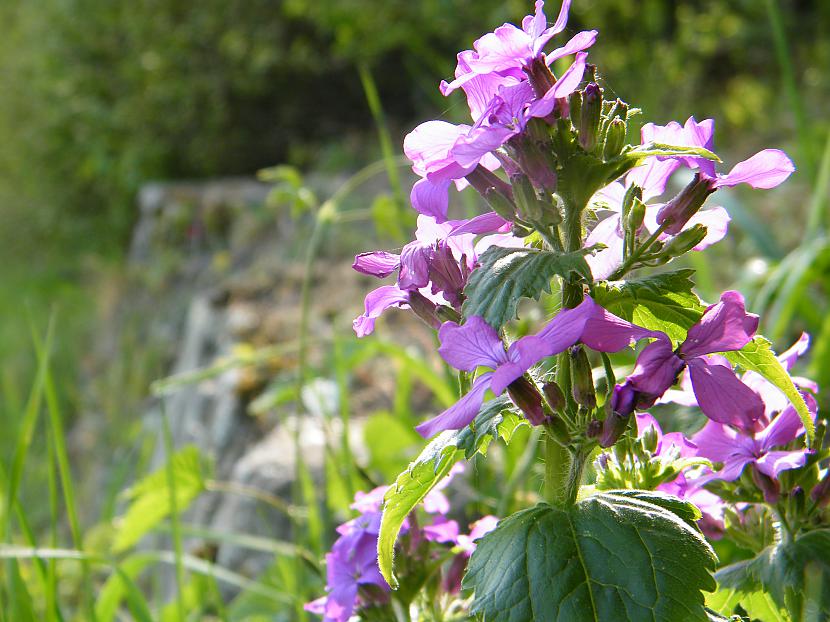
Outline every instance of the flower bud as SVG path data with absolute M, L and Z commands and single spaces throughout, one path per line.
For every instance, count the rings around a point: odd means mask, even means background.
M 583 92 L 582 99 L 582 107 L 580 116 L 579 135 L 579 143 L 586 152 L 591 152 L 597 144 L 599 128 L 601 118 L 602 102 L 602 90 L 597 84 L 592 82 L 586 86 Z
M 632 204 L 624 224 L 626 233 L 627 233 L 633 236 L 639 231 L 644 221 L 646 208 L 644 203 L 639 199 L 635 197 L 632 201 Z
M 543 204 L 539 199 L 536 191 L 533 185 L 527 176 L 521 174 L 511 177 L 511 182 L 518 215 L 521 219 L 531 222 L 539 222 L 543 215 Z
M 557 441 L 564 445 L 570 443 L 572 439 L 564 422 L 561 418 L 555 416 L 553 417 L 549 417 L 546 423 L 546 429 Z
M 658 438 L 656 430 L 653 426 L 649 426 L 645 431 L 641 439 L 643 447 L 646 451 L 652 454 L 656 453 L 658 442 Z
M 616 412 L 612 411 L 608 415 L 604 421 L 602 431 L 599 440 L 599 445 L 604 448 L 612 447 L 624 432 L 629 422 L 630 416 L 623 416 Z
M 830 500 L 830 470 L 828 470 L 822 479 L 812 490 L 810 494 L 811 500 L 819 506 L 825 506 Z
M 597 438 L 601 434 L 602 430 L 602 422 L 596 419 L 592 419 L 589 423 L 586 430 L 586 436 L 589 438 Z
M 596 466 L 597 466 L 598 470 L 604 470 L 607 468 L 609 460 L 609 454 L 602 452 L 604 453 L 600 453 L 595 462 Z
M 780 496 L 780 487 L 777 481 L 762 473 L 753 465 L 752 472 L 752 477 L 753 481 L 763 494 L 764 499 L 766 503 L 771 504 L 777 503 Z
M 627 130 L 626 123 L 617 116 L 609 123 L 605 133 L 605 138 L 603 150 L 603 158 L 608 161 L 620 154 L 625 143 Z
M 556 79 L 542 56 L 537 56 L 532 60 L 530 64 L 524 67 L 524 73 L 528 76 L 528 80 L 533 89 L 534 93 L 537 98 L 541 98 L 556 84 Z
M 671 234 L 677 234 L 694 214 L 698 212 L 706 200 L 715 190 L 715 180 L 705 177 L 698 173 L 694 178 L 681 192 L 662 207 L 657 215 L 657 221 L 659 225 L 667 224 L 665 232 Z
M 520 223 L 514 222 L 512 226 L 511 232 L 513 236 L 520 238 L 524 238 L 530 235 L 534 232 L 533 229 L 526 227 Z
M 615 412 L 623 416 L 627 416 L 634 412 L 636 403 L 638 398 L 638 394 L 636 390 L 631 387 L 626 381 L 625 383 L 615 386 L 609 403 L 611 412 Z
M 550 381 L 543 384 L 542 389 L 546 400 L 548 404 L 553 411 L 561 411 L 565 405 L 565 398 L 561 389 L 557 383 Z
M 488 188 L 482 195 L 485 200 L 488 204 L 498 215 L 507 220 L 514 220 L 516 216 L 514 204 L 501 193 L 494 188 Z
M 582 95 L 581 91 L 574 91 L 569 97 L 569 113 L 572 124 L 576 128 L 580 127 L 580 123 L 582 104 Z
M 622 218 L 623 222 L 626 222 L 635 200 L 642 202 L 642 195 L 643 191 L 641 187 L 636 184 L 632 184 L 627 188 L 623 198 L 622 207 Z
M 462 319 L 460 313 L 451 307 L 444 305 L 437 305 L 436 310 L 436 315 L 442 323 L 448 321 L 456 323 L 460 323 Z
M 556 162 L 555 156 L 550 149 L 544 149 L 538 141 L 526 139 L 517 144 L 516 157 L 522 170 L 536 187 L 540 188 L 549 193 L 555 192 L 557 187 Z M 529 123 L 528 128 L 533 127 L 537 124 Z M 532 121 L 539 121 L 537 118 Z
M 535 386 L 523 376 L 508 385 L 507 390 L 510 397 L 516 405 L 525 415 L 532 425 L 540 425 L 545 422 L 546 418 L 543 411 L 542 404 L 542 398 Z
M 671 239 L 665 246 L 661 253 L 670 258 L 680 256 L 691 250 L 699 244 L 707 235 L 707 229 L 703 224 L 698 224 L 688 229 L 681 231 L 678 235 Z
M 429 326 L 436 330 L 440 328 L 441 322 L 437 314 L 437 308 L 435 304 L 417 291 L 411 291 L 409 294 L 409 306 L 416 315 Z
M 570 350 L 571 363 L 572 389 L 573 398 L 579 404 L 590 410 L 596 408 L 596 397 L 591 366 L 586 353 L 582 347 L 578 346 Z
M 628 116 L 628 104 L 619 99 L 612 103 L 607 113 L 607 119 L 612 120 L 616 117 L 619 117 L 622 121 L 626 121 Z
M 804 489 L 800 486 L 795 486 L 790 493 L 789 497 L 791 506 L 793 513 L 797 516 L 803 515 L 806 505 L 806 495 Z
M 585 70 L 583 76 L 583 81 L 587 83 L 596 83 L 598 78 L 597 73 L 597 66 L 594 64 L 586 63 Z

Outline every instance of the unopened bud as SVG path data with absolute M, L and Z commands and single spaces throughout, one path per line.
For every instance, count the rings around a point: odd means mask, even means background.
M 635 199 L 642 202 L 642 198 L 643 190 L 638 184 L 631 184 L 626 190 L 623 198 L 622 207 L 622 216 L 623 222 L 627 222 L 628 215 L 634 203 Z
M 583 76 L 583 80 L 587 83 L 596 83 L 598 78 L 597 73 L 597 65 L 588 62 L 585 66 L 585 70 Z
M 763 494 L 764 499 L 766 503 L 771 504 L 777 503 L 780 496 L 780 487 L 777 481 L 764 474 L 757 470 L 753 464 L 752 473 L 752 477 L 753 481 Z
M 825 506 L 830 500 L 830 470 L 828 470 L 821 481 L 813 488 L 810 494 L 811 500 L 819 506 Z
M 409 306 L 416 315 L 429 326 L 437 330 L 442 323 L 437 314 L 437 308 L 435 304 L 417 291 L 411 291 L 409 294 Z
M 583 149 L 587 152 L 593 151 L 597 144 L 602 107 L 602 90 L 596 83 L 592 82 L 583 91 L 579 130 L 579 142 Z
M 609 405 L 610 407 L 610 412 L 615 412 L 623 416 L 627 416 L 634 412 L 636 403 L 638 398 L 638 392 L 626 382 L 622 384 L 615 386 L 612 395 Z
M 591 366 L 586 353 L 582 347 L 578 346 L 571 349 L 570 353 L 571 361 L 572 391 L 573 397 L 576 402 L 590 410 L 596 408 L 596 397 Z
M 604 453 L 600 453 L 595 462 L 598 469 L 601 470 L 605 470 L 608 466 L 609 458 L 609 454 L 602 452 Z
M 537 56 L 532 60 L 530 64 L 524 67 L 524 71 L 528 77 L 528 80 L 537 98 L 541 98 L 556 84 L 556 79 L 542 56 Z
M 442 323 L 448 321 L 456 323 L 460 323 L 462 319 L 460 313 L 451 307 L 444 305 L 437 305 L 436 310 L 436 314 L 438 318 Z
M 546 418 L 543 411 L 542 404 L 542 398 L 535 386 L 523 376 L 508 385 L 507 390 L 510 397 L 515 404 L 525 415 L 532 425 L 540 425 L 545 422 Z
M 557 383 L 551 381 L 543 384 L 542 389 L 546 400 L 548 404 L 553 411 L 561 411 L 565 405 L 565 398 L 561 389 Z
M 624 432 L 629 422 L 630 416 L 623 416 L 613 411 L 608 414 L 604 421 L 602 431 L 599 440 L 599 445 L 604 448 L 612 447 Z
M 628 113 L 628 104 L 624 102 L 618 98 L 611 104 L 609 109 L 607 113 L 607 118 L 611 120 L 617 117 L 624 121 L 627 119 Z
M 524 226 L 519 223 L 514 222 L 511 231 L 512 235 L 519 238 L 523 238 L 528 236 L 534 232 L 533 229 Z
M 653 455 L 656 452 L 658 443 L 658 438 L 656 430 L 653 426 L 649 426 L 645 431 L 641 439 L 644 449 Z
M 697 224 L 690 228 L 681 232 L 666 244 L 662 252 L 668 257 L 677 257 L 688 252 L 698 245 L 707 235 L 707 228 L 701 224 Z
M 494 188 L 489 188 L 483 193 L 483 197 L 488 204 L 498 215 L 507 220 L 514 220 L 516 216 L 514 204 L 500 192 Z
M 789 497 L 793 513 L 797 516 L 803 515 L 806 505 L 806 495 L 804 489 L 800 486 L 795 486 L 790 493 Z
M 694 178 L 683 190 L 660 209 L 657 215 L 657 224 L 662 225 L 666 224 L 665 232 L 671 234 L 679 233 L 692 216 L 697 213 L 707 199 L 715 190 L 715 181 L 698 173 Z
M 522 170 L 536 187 L 543 189 L 546 193 L 552 193 L 556 191 L 557 185 L 556 169 L 557 165 L 555 156 L 550 149 L 543 146 L 548 138 L 546 135 L 542 141 L 526 139 L 518 143 L 516 151 L 516 158 Z M 527 128 L 538 127 L 538 124 L 530 123 Z M 532 121 L 540 121 L 538 118 Z
M 625 230 L 632 235 L 636 235 L 644 221 L 646 208 L 644 203 L 639 199 L 635 197 L 632 202 L 632 204 L 625 222 Z
M 620 154 L 625 143 L 627 130 L 625 121 L 617 117 L 609 123 L 605 133 L 605 138 L 603 150 L 603 158 L 608 161 Z
M 555 416 L 553 417 L 549 417 L 545 425 L 548 432 L 561 444 L 566 445 L 572 441 L 570 434 L 564 422 L 561 418 Z
M 539 198 L 533 185 L 527 176 L 521 174 L 511 177 L 511 182 L 513 189 L 513 194 L 516 204 L 518 217 L 531 222 L 539 222 L 543 215 L 543 205 Z
M 601 434 L 602 430 L 602 422 L 596 419 L 592 419 L 589 423 L 586 430 L 586 434 L 588 438 L 596 438 Z
M 569 111 L 571 122 L 576 129 L 580 126 L 580 122 L 582 105 L 582 95 L 581 91 L 574 91 L 569 97 Z

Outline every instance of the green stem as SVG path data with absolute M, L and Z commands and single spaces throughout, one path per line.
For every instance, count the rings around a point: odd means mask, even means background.
M 544 456 L 545 470 L 544 493 L 545 499 L 552 505 L 561 507 L 567 505 L 566 483 L 570 469 L 571 457 L 569 450 L 558 442 L 550 431 L 546 431 L 544 438 Z
M 621 279 L 658 239 L 670 223 L 666 222 L 658 227 L 643 244 L 639 246 L 611 276 L 609 280 L 617 280 Z

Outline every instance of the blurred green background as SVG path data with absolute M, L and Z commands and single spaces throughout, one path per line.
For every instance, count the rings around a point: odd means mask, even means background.
M 456 52 L 503 21 L 516 21 L 531 10 L 530 2 L 483 0 L 200 0 L 39 0 L 7 0 L 0 4 L 0 347 L 0 461 L 11 470 L 23 440 L 33 446 L 21 498 L 37 499 L 57 467 L 44 459 L 57 430 L 28 429 L 25 404 L 46 385 L 36 383 L 36 343 L 53 317 L 50 365 L 54 372 L 54 403 L 69 430 L 80 428 L 106 446 L 107 458 L 97 461 L 77 451 L 70 468 L 84 473 L 90 462 L 107 469 L 112 455 L 130 455 L 130 465 L 109 486 L 106 518 L 111 518 L 118 491 L 143 472 L 140 456 L 148 456 L 138 417 L 152 381 L 169 374 L 171 355 L 144 339 L 145 317 L 174 287 L 168 278 L 189 238 L 172 236 L 143 266 L 137 282 L 127 259 L 139 214 L 136 195 L 147 182 L 255 175 L 262 168 L 289 164 L 265 177 L 278 187 L 261 219 L 290 214 L 297 226 L 295 240 L 285 242 L 284 257 L 301 258 L 321 200 L 330 195 L 332 183 L 383 159 L 379 202 L 371 193 L 350 198 L 349 209 L 369 209 L 372 231 L 345 223 L 323 248 L 326 259 L 342 261 L 359 251 L 399 246 L 410 223 L 394 221 L 408 192 L 406 169 L 396 164 L 404 134 L 424 119 L 466 120 L 466 108 L 460 93 L 446 100 L 437 91 L 439 79 L 452 76 Z M 827 239 L 830 174 L 830 4 L 821 0 L 575 0 L 567 32 L 596 27 L 601 34 L 589 58 L 598 65 L 607 92 L 643 109 L 643 119 L 658 122 L 713 117 L 717 120 L 716 149 L 729 165 L 765 147 L 781 147 L 793 157 L 799 170 L 784 187 L 771 193 L 725 192 L 722 201 L 734 217 L 732 236 L 712 253 L 693 259 L 704 297 L 712 298 L 720 287 L 739 287 L 748 294 L 752 310 L 764 314 L 764 331 L 783 349 L 804 329 L 815 335 L 810 374 L 830 386 L 830 262 Z M 96 352 L 112 310 L 131 288 L 142 288 L 150 302 L 118 324 L 118 347 L 105 355 Z M 416 418 L 419 395 L 409 390 L 394 396 L 395 405 Z M 31 510 L 35 533 L 50 524 L 48 507 Z M 346 353 L 357 359 L 345 319 L 337 318 Z M 211 259 L 217 275 L 228 251 L 221 243 Z M 313 363 L 323 372 L 332 361 L 324 356 Z M 79 504 L 96 491 L 81 488 Z M 348 293 L 359 307 L 362 289 Z

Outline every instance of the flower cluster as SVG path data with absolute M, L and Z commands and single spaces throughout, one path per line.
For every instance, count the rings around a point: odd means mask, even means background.
M 600 448 L 596 467 L 598 489 L 639 488 L 686 499 L 702 511 L 701 527 L 713 537 L 756 525 L 757 506 L 769 509 L 789 530 L 809 529 L 830 495 L 830 477 L 818 465 L 827 456 L 812 445 L 817 419 L 816 385 L 788 374 L 807 346 L 806 336 L 778 359 L 758 332 L 760 317 L 748 311 L 741 293 L 729 290 L 708 306 L 694 293 L 690 270 L 666 271 L 644 278 L 643 269 L 666 265 L 689 252 L 703 250 L 725 237 L 731 217 L 723 207 L 706 205 L 713 193 L 743 184 L 756 189 L 774 189 L 796 170 L 784 151 L 768 148 L 718 173 L 713 119 L 643 125 L 636 144 L 628 144 L 630 120 L 641 112 L 619 99 L 608 100 L 587 55 L 598 33 L 587 29 L 563 41 L 571 1 L 564 0 L 555 22 L 549 26 L 541 0 L 519 26 L 506 23 L 458 54 L 454 78 L 439 85 L 444 95 L 463 90 L 472 120 L 462 125 L 434 119 L 417 126 L 402 145 L 418 178 L 409 197 L 419 215 L 415 239 L 396 253 L 377 251 L 356 256 L 354 269 L 367 275 L 397 279 L 370 292 L 353 328 L 360 338 L 370 334 L 382 312 L 391 307 L 410 309 L 438 334 L 440 357 L 458 373 L 461 395 L 456 403 L 415 428 L 423 436 L 445 448 L 471 432 L 478 439 L 502 434 L 485 403 L 489 395 L 508 395 L 489 404 L 508 405 L 516 421 L 520 412 L 545 442 L 545 501 L 565 510 L 578 502 L 585 463 Z M 381 511 L 376 505 L 346 527 L 330 555 L 328 596 L 315 607 L 331 620 L 390 597 L 368 550 L 379 536 L 374 521 Z M 455 569 L 464 567 L 476 529 L 465 539 L 443 509 L 432 514 L 431 524 L 404 523 L 402 545 L 408 560 L 426 562 L 432 554 L 411 544 L 421 542 L 454 547 Z M 688 438 L 677 432 L 664 433 L 649 409 L 669 402 L 700 410 L 699 430 Z M 521 298 L 542 299 L 554 315 L 535 332 L 513 324 Z M 471 219 L 452 219 L 451 187 L 477 191 L 484 209 Z M 444 586 L 447 594 L 458 588 L 455 578 Z M 439 486 L 437 478 L 420 486 Z
M 383 612 L 389 605 L 389 586 L 379 572 L 377 561 L 377 548 L 382 514 L 381 505 L 387 487 L 379 487 L 367 493 L 358 492 L 351 507 L 359 515 L 336 528 L 339 536 L 326 557 L 327 576 L 326 595 L 305 605 L 305 610 L 322 616 L 325 622 L 347 622 L 356 613 L 373 609 Z M 471 524 L 469 533 L 462 533 L 457 521 L 448 518 L 450 503 L 442 491 L 450 482 L 453 476 L 464 469 L 458 464 L 424 499 L 423 508 L 428 520 L 416 520 L 414 516 L 404 522 L 399 548 L 409 554 L 413 561 L 423 565 L 437 561 L 441 564 L 437 572 L 443 574 L 437 582 L 440 590 L 449 595 L 457 594 L 460 590 L 460 581 L 468 559 L 475 549 L 477 540 L 496 527 L 498 519 L 492 516 L 486 516 Z M 426 579 L 415 573 L 414 579 L 422 582 Z

